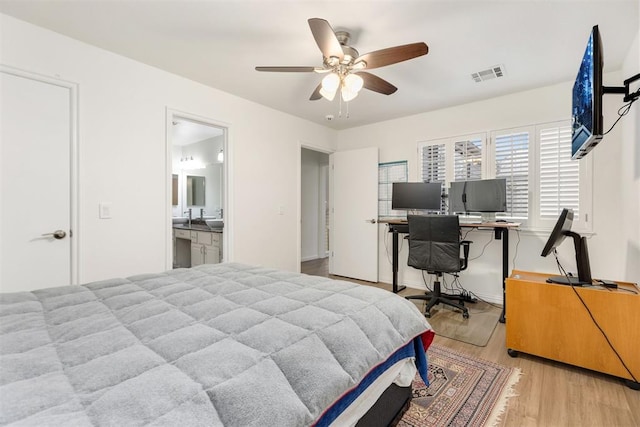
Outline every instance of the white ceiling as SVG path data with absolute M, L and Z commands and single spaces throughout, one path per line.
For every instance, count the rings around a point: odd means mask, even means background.
M 639 0 L 554 0 L 466 1 L 456 0 L 384 1 L 273 1 L 267 0 L 201 1 L 171 0 L 155 1 L 111 0 L 0 0 L 1 12 L 273 108 L 337 129 L 342 129 L 419 113 L 574 79 L 592 26 L 598 23 L 604 44 L 605 71 L 618 70 L 638 30 L 640 17 Z M 315 73 L 261 73 L 254 70 L 254 66 L 287 65 L 322 66 L 322 57 L 306 21 L 313 17 L 324 18 L 337 30 L 349 30 L 352 35 L 351 43 L 361 54 L 393 46 L 422 41 L 429 46 L 429 55 L 371 71 L 400 88 L 395 94 L 387 96 L 364 90 L 348 106 L 349 118 L 344 104 L 340 118 L 338 100 L 307 100 L 323 76 Z M 476 84 L 470 74 L 499 64 L 505 67 L 506 76 Z M 620 86 L 622 82 L 604 82 L 609 86 Z M 330 114 L 336 117 L 330 122 L 324 118 Z
M 173 131 L 171 144 L 177 146 L 183 146 L 192 144 L 223 135 L 223 129 L 213 126 L 203 124 L 189 120 L 180 118 L 173 121 L 172 126 Z

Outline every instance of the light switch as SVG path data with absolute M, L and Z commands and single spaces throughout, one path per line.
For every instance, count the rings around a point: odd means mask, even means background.
M 281 204 L 278 208 L 278 214 L 280 215 L 284 215 L 284 206 L 282 205 Z
M 102 219 L 110 219 L 111 217 L 112 204 L 109 202 L 103 202 L 99 204 L 99 218 Z

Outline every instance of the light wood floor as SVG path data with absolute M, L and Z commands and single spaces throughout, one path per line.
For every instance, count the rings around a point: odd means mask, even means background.
M 464 353 L 507 366 L 520 368 L 522 375 L 515 389 L 517 396 L 510 399 L 506 411 L 501 420 L 499 426 L 630 426 L 640 426 L 640 391 L 634 391 L 624 385 L 619 379 L 587 370 L 523 354 L 515 358 L 508 356 L 505 345 L 505 325 L 499 322 L 489 342 L 486 347 L 479 347 L 443 337 L 436 336 L 435 343 Z M 302 273 L 344 279 L 328 275 L 327 259 L 310 261 L 302 263 Z M 390 284 L 355 281 L 362 284 L 371 285 L 391 290 Z M 408 287 L 401 295 L 408 295 L 413 291 Z

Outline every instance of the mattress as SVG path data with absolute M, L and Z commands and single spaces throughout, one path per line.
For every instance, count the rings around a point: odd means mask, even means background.
M 390 292 L 352 283 L 236 263 L 225 263 L 89 283 L 81 286 L 54 287 L 30 292 L 0 294 L 0 425 L 101 425 L 284 426 L 329 425 L 358 400 L 387 371 L 405 360 L 413 360 L 426 381 L 426 350 L 434 334 L 429 324 L 412 303 Z

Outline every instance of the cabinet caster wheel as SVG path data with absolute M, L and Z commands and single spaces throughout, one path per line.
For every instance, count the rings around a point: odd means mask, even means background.
M 466 310 L 464 313 L 463 311 L 463 317 L 464 319 L 468 319 L 469 318 L 469 314 Z
M 633 390 L 640 390 L 640 382 L 636 382 L 631 380 L 625 379 L 625 385 Z
M 507 349 L 507 352 L 509 356 L 514 358 L 518 356 L 518 351 L 511 349 Z

